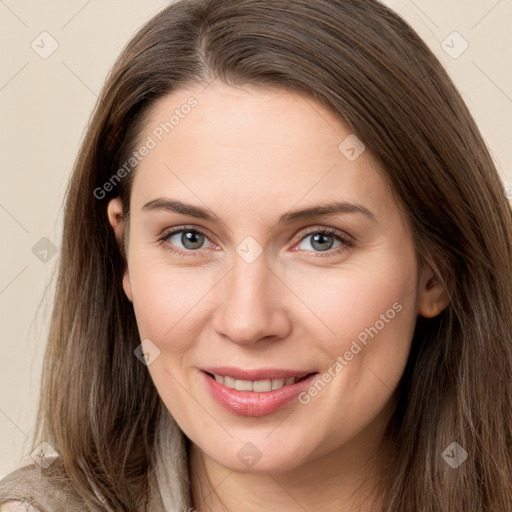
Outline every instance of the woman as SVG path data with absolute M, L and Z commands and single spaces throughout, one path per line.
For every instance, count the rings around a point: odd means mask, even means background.
M 75 166 L 67 196 L 59 277 L 44 369 L 36 446 L 45 441 L 38 463 L 19 469 L 0 482 L 0 504 L 29 503 L 39 511 L 242 510 L 511 511 L 512 257 L 511 214 L 496 168 L 470 113 L 440 63 L 412 29 L 392 11 L 372 0 L 181 0 L 169 6 L 143 27 L 123 51 L 104 87 Z

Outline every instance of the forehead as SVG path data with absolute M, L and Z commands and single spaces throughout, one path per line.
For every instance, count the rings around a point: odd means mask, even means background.
M 355 136 L 345 122 L 311 98 L 283 89 L 271 89 L 250 86 L 233 88 L 218 81 L 206 86 L 198 85 L 178 90 L 160 99 L 152 106 L 139 137 L 139 146 L 150 141 L 151 149 L 137 166 L 133 185 L 132 198 L 140 208 L 145 202 L 168 193 L 184 195 L 188 199 L 201 199 L 221 205 L 230 204 L 240 207 L 269 208 L 277 202 L 284 207 L 309 199 L 365 201 L 369 203 L 381 203 L 382 208 L 389 199 L 389 191 L 370 153 Z

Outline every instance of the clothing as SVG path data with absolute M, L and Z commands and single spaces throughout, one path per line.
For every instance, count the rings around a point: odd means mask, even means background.
M 149 500 L 148 512 L 186 512 L 192 509 L 190 502 L 190 489 L 188 471 L 187 443 L 184 434 L 166 409 L 159 426 L 156 472 L 158 487 L 151 485 Z M 58 476 L 59 459 L 57 459 L 45 470 L 35 463 L 16 469 L 0 481 L 0 505 L 12 501 L 21 501 L 26 502 L 35 507 L 38 512 L 87 512 L 76 492 L 72 489 L 67 480 Z M 91 487 L 101 501 L 102 497 L 91 482 Z M 105 506 L 105 512 L 115 512 L 110 507 Z

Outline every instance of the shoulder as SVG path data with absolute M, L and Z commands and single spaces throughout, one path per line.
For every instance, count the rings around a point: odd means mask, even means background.
M 17 501 L 10 501 L 0 505 L 0 512 L 41 512 L 35 508 L 27 502 Z
M 59 463 L 55 462 L 47 470 L 33 464 L 21 467 L 10 473 L 0 481 L 0 512 L 46 512 L 50 511 L 59 512 L 76 512 L 85 509 L 80 506 L 79 498 L 71 487 L 65 474 L 58 468 Z
M 0 512 L 41 512 L 32 505 L 34 496 L 34 491 L 40 478 L 40 474 L 34 466 L 24 466 L 10 473 L 0 481 Z

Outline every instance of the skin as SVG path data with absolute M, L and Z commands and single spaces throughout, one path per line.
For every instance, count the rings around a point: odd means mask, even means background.
M 122 229 L 128 228 L 127 266 L 123 281 L 124 291 L 133 304 L 141 339 L 150 339 L 161 352 L 148 369 L 162 399 L 192 444 L 190 459 L 193 506 L 199 511 L 255 510 L 358 510 L 379 474 L 376 449 L 394 405 L 395 390 L 405 368 L 417 315 L 436 316 L 449 302 L 442 285 L 429 267 L 420 272 L 411 237 L 411 230 L 368 148 L 352 162 L 337 147 L 351 132 L 349 126 L 313 100 L 285 90 L 250 87 L 233 88 L 215 80 L 210 86 L 199 85 L 174 92 L 156 102 L 139 137 L 141 142 L 192 95 L 199 103 L 140 163 L 134 177 L 128 227 L 123 219 L 120 199 L 111 200 L 107 214 L 120 244 Z M 199 367 L 226 365 L 247 368 L 275 367 L 326 372 L 359 335 L 397 302 L 402 308 L 306 406 L 295 400 L 276 412 L 262 417 L 241 417 L 222 408 L 207 392 Z M 289 225 L 277 224 L 280 216 L 292 210 L 334 202 L 344 201 L 363 206 L 373 213 L 375 219 L 358 212 L 304 218 Z M 213 222 L 170 211 L 142 211 L 145 203 L 164 196 L 211 210 L 221 220 Z M 248 237 L 252 237 L 264 252 L 249 264 L 235 250 Z M 203 233 L 192 247 L 179 233 L 159 242 L 166 230 L 185 226 Z M 249 441 L 261 452 L 261 459 L 249 469 L 236 455 Z M 350 246 L 330 235 L 318 244 L 312 236 L 332 227 L 352 240 Z M 187 254 L 170 253 L 172 246 Z

